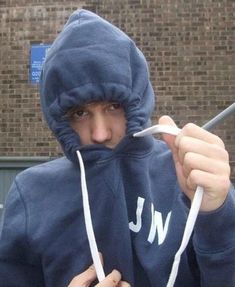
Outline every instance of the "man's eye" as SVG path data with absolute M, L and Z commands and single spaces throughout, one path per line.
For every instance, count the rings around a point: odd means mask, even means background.
M 88 114 L 89 113 L 83 110 L 78 110 L 74 112 L 72 116 L 74 119 L 81 119 L 87 116 Z
M 116 103 L 112 103 L 111 105 L 110 103 L 109 109 L 112 110 L 117 110 L 122 108 L 121 105 L 122 104 Z

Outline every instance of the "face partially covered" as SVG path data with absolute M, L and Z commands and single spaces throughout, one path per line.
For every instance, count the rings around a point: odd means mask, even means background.
M 123 107 L 119 103 L 113 102 L 96 102 L 92 103 L 89 103 L 70 110 L 67 114 L 71 125 L 75 132 L 79 134 L 82 145 L 97 144 L 102 144 L 109 148 L 113 149 L 121 140 L 125 136 L 126 132 L 126 122 L 125 113 Z

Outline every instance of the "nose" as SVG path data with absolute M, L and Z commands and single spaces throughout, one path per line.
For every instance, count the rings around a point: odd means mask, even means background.
M 98 116 L 96 116 L 92 122 L 91 135 L 91 139 L 93 143 L 103 144 L 106 143 L 111 140 L 111 129 L 109 128 L 109 124 L 105 118 L 100 115 Z

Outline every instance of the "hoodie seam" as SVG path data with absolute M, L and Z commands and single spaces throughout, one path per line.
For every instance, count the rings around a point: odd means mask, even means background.
M 118 175 L 117 173 L 118 180 L 117 181 L 117 186 L 115 187 L 114 185 L 110 184 L 110 182 L 105 178 L 107 177 L 104 177 L 104 181 L 107 186 L 108 187 L 110 188 L 115 198 L 116 197 L 118 196 L 118 192 L 117 192 L 120 188 L 121 181 L 120 170 L 120 165 L 117 161 L 116 163 L 116 166 L 118 166 L 117 171 Z M 114 199 L 112 202 L 112 206 L 114 203 Z
M 29 241 L 28 230 L 28 215 L 26 203 L 24 199 L 22 194 L 21 189 L 19 186 L 19 184 L 16 179 L 15 182 L 17 189 L 16 189 L 23 206 L 25 217 L 25 234 L 26 240 L 28 247 L 31 247 L 31 245 Z
M 140 103 L 144 102 L 144 100 L 146 96 L 146 91 L 148 87 L 149 83 L 147 82 L 142 95 Z

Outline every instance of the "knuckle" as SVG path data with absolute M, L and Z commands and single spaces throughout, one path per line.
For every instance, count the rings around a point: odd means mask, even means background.
M 107 276 L 105 280 L 106 280 L 107 284 L 109 284 L 111 286 L 117 286 L 117 285 L 120 281 L 121 280 L 121 276 L 119 272 L 115 270 L 112 273 Z
M 183 165 L 182 169 L 183 175 L 186 179 L 187 178 L 189 174 L 189 172 L 187 168 Z
M 188 193 L 189 198 L 191 194 L 194 193 L 195 189 L 196 191 L 196 184 L 194 184 L 191 180 L 190 175 L 187 179 L 186 186 L 190 193 L 189 195 Z M 192 195 L 191 197 L 193 197 Z
M 196 170 L 191 170 L 191 172 L 189 174 L 188 179 L 191 185 L 192 186 L 194 187 L 197 183 L 198 175 L 198 171 Z
M 211 146 L 214 150 L 219 156 L 220 159 L 226 162 L 229 162 L 229 154 L 227 150 L 223 147 L 217 144 L 212 144 Z
M 226 169 L 227 167 L 226 174 L 229 178 L 231 172 L 231 168 L 229 164 L 226 164 Z
M 187 152 L 184 157 L 184 160 L 183 165 L 187 167 L 191 167 L 194 159 L 194 154 L 191 152 Z
M 183 128 L 183 130 L 187 133 L 189 133 L 195 129 L 196 125 L 192 123 L 187 123 Z
M 223 185 L 225 191 L 227 191 L 229 188 L 231 184 L 230 180 L 228 176 L 222 176 L 221 180 L 221 184 Z
M 225 161 L 228 162 L 229 162 L 229 154 L 227 150 L 223 149 L 223 152 L 222 153 Z
M 229 177 L 225 176 L 220 176 L 218 179 L 217 192 L 213 194 L 212 192 L 211 197 L 215 197 L 215 198 L 219 197 L 222 198 L 220 197 L 226 198 L 227 195 L 231 184 Z
M 188 142 L 188 137 L 186 136 L 182 136 L 179 143 L 179 148 L 183 150 L 187 150 L 188 149 L 188 145 L 190 144 L 188 144 L 189 140 Z
M 222 162 L 219 169 L 218 168 L 218 173 L 219 175 L 223 175 L 229 178 L 231 172 L 231 168 L 229 162 Z
M 224 149 L 225 147 L 223 140 L 218 136 L 216 135 L 214 135 L 214 140 L 216 144 Z
M 117 285 L 119 281 L 115 278 L 107 277 L 107 283 L 111 285 L 109 286 L 116 286 Z

